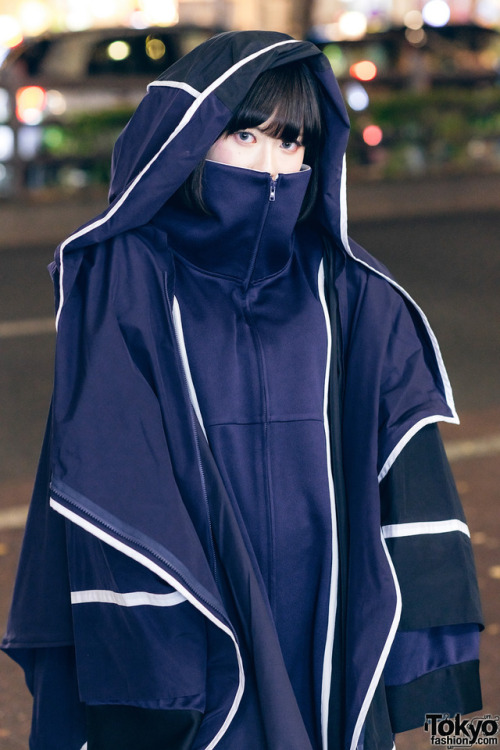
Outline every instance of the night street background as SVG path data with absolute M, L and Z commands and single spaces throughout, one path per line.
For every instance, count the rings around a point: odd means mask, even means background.
M 409 211 L 401 217 L 395 196 L 392 214 L 370 219 L 370 211 L 353 210 L 358 219 L 350 224 L 350 235 L 383 261 L 424 310 L 439 340 L 454 390 L 457 406 L 462 422 L 460 427 L 445 425 L 442 430 L 471 529 L 487 626 L 482 641 L 482 671 L 485 697 L 483 713 L 500 714 L 500 515 L 498 511 L 498 488 L 500 484 L 500 336 L 500 253 L 499 244 L 500 202 L 484 211 L 471 210 Z M 45 268 L 51 260 L 55 243 L 65 236 L 52 226 L 53 239 L 23 246 L 21 242 L 0 245 L 0 632 L 4 629 L 22 535 L 23 516 L 31 491 L 51 390 L 54 336 L 51 325 L 53 306 L 51 283 Z M 19 668 L 0 654 L 0 749 L 11 750 L 26 748 L 30 716 L 30 699 Z M 422 750 L 430 747 L 428 735 L 419 729 L 397 738 L 397 750 Z M 32 217 L 28 211 L 22 221 L 33 235 Z M 80 222 L 91 216 L 82 205 Z M 61 205 L 61 226 L 65 209 Z M 25 228 L 19 225 L 19 238 Z

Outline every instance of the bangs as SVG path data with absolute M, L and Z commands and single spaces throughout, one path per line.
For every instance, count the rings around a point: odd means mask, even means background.
M 292 143 L 298 141 L 305 147 L 304 163 L 310 167 L 312 172 L 299 217 L 299 221 L 306 220 L 314 208 L 318 191 L 323 137 L 320 84 L 306 63 L 300 61 L 267 70 L 260 75 L 234 113 L 226 128 L 219 137 L 227 136 L 240 131 L 252 128 L 258 128 L 268 136 Z M 203 159 L 178 191 L 177 196 L 181 204 L 202 214 L 210 215 L 203 198 L 203 173 L 205 160 Z M 263 130 L 263 123 L 268 123 Z
M 242 103 L 235 112 L 225 131 L 228 135 L 249 128 L 256 128 L 269 121 L 265 129 L 260 128 L 265 134 L 291 142 L 299 140 L 306 146 L 318 140 L 321 132 L 321 116 L 316 82 L 307 65 L 301 62 L 268 70 L 261 74 Z

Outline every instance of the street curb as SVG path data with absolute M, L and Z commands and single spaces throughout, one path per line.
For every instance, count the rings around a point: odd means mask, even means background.
M 390 181 L 356 181 L 348 183 L 347 196 L 349 222 L 357 222 L 424 217 L 463 212 L 500 211 L 500 174 L 484 174 L 433 178 Z M 78 194 L 68 197 L 0 201 L 0 250 L 39 245 L 54 247 L 84 223 L 106 209 L 107 203 L 106 193 L 103 189 L 90 195 Z

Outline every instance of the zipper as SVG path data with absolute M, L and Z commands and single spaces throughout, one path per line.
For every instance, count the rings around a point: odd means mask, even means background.
M 275 179 L 269 174 L 269 187 L 268 198 L 266 202 L 263 206 L 263 214 L 260 226 L 258 232 L 252 257 L 249 266 L 249 272 L 243 284 L 243 292 L 245 295 L 249 288 L 254 270 L 258 252 L 260 247 L 261 239 L 268 213 L 270 209 L 269 203 L 276 201 L 276 192 L 279 176 Z
M 227 620 L 222 610 L 213 603 L 208 601 L 205 596 L 201 593 L 197 586 L 187 581 L 183 573 L 173 564 L 162 555 L 148 545 L 117 529 L 112 525 L 76 501 L 67 493 L 56 487 L 51 483 L 50 488 L 52 495 L 59 499 L 62 503 L 73 507 L 80 515 L 80 517 L 87 517 L 97 527 L 109 532 L 111 536 L 118 540 L 123 542 L 133 549 L 138 548 L 150 556 L 160 562 L 162 566 L 172 573 L 176 579 L 180 582 L 201 602 L 210 610 L 218 614 L 221 622 L 225 624 Z
M 269 201 L 273 203 L 276 199 L 276 191 L 277 179 L 271 178 L 269 196 Z

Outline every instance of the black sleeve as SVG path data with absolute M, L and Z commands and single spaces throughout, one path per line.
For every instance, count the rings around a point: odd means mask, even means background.
M 190 750 L 202 719 L 202 713 L 192 710 L 156 710 L 124 705 L 89 705 L 87 709 L 87 745 L 90 750 Z
M 403 609 L 399 627 L 402 631 L 464 623 L 482 623 L 482 615 L 471 541 L 468 535 L 459 531 L 449 533 L 427 534 L 422 532 L 414 535 L 387 537 L 387 544 L 397 575 L 403 602 Z M 380 485 L 382 530 L 393 525 L 454 520 L 465 523 L 465 517 L 437 424 L 430 424 L 422 429 L 409 441 Z
M 477 653 L 478 631 L 482 626 L 482 616 L 471 542 L 466 526 L 464 514 L 437 425 L 431 424 L 420 430 L 405 447 L 381 484 L 382 529 L 397 529 L 398 525 L 415 524 L 417 528 L 411 535 L 389 533 L 386 543 L 397 575 L 402 599 L 402 615 L 385 670 L 385 698 L 384 715 L 389 715 L 392 731 L 397 734 L 424 725 L 426 713 L 438 712 L 467 714 L 481 709 L 482 704 Z M 389 683 L 391 658 L 400 659 L 405 650 L 397 651 L 396 646 L 405 641 L 408 649 L 417 650 L 419 633 L 424 633 L 433 648 L 434 658 L 423 672 L 418 671 L 412 678 L 410 668 L 405 679 L 401 676 Z M 429 533 L 425 523 L 451 522 L 449 530 L 444 533 Z M 454 638 L 456 646 L 456 653 L 450 646 Z M 379 746 L 367 744 L 365 750 Z M 372 709 L 380 710 L 381 703 Z

